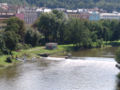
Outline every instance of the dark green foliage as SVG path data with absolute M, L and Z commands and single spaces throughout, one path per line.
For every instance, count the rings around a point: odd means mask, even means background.
M 119 64 L 120 62 L 120 48 L 119 50 L 117 50 L 115 59 Z
M 30 44 L 17 43 L 16 49 L 14 50 L 18 51 L 24 49 L 28 49 L 32 47 Z
M 14 5 L 28 5 L 26 4 L 33 5 L 42 7 L 57 8 L 67 8 L 71 9 L 84 8 L 92 8 L 97 7 L 105 9 L 109 11 L 117 10 L 120 11 L 120 7 L 119 3 L 120 5 L 120 0 L 0 0 L 0 2 L 6 2 L 10 3 Z
M 1 3 L 6 3 L 6 2 L 11 4 L 14 5 L 20 5 L 27 4 L 26 0 L 0 0 Z
M 96 45 L 97 43 L 96 47 L 98 48 L 101 48 L 103 44 L 103 40 L 101 38 L 100 40 L 97 40 Z
M 90 45 L 91 43 L 90 31 L 84 26 L 84 24 L 83 20 L 77 19 L 70 19 L 70 21 L 68 21 L 67 27 L 66 30 L 68 31 L 65 32 L 66 34 L 67 39 L 68 37 L 67 41 L 69 41 L 76 45 L 76 47 L 85 47 L 86 48 L 92 45 Z
M 28 44 L 32 45 L 33 47 L 39 45 L 40 45 L 40 41 L 43 37 L 42 34 L 41 35 L 38 31 L 31 29 L 27 30 L 27 31 L 25 35 L 25 43 Z
M 17 48 L 18 43 L 24 44 L 24 40 L 25 30 L 24 22 L 21 20 L 15 17 L 11 17 L 13 18 L 9 18 L 6 22 L 5 20 L 6 25 L 5 30 L 4 30 L 0 32 L 0 52 L 2 52 L 4 54 L 11 54 L 12 49 L 13 50 L 16 50 Z
M 3 36 L 3 33 L 1 33 L 0 36 L 0 48 L 2 52 L 5 47 L 5 44 Z
M 6 60 L 7 63 L 12 63 L 12 61 L 11 57 L 8 57 Z
M 6 21 L 6 25 L 7 24 L 5 31 L 10 31 L 14 32 L 19 36 L 20 40 L 20 41 L 24 42 L 25 30 L 24 22 L 18 18 L 17 17 L 13 17 L 9 19 Z
M 38 30 L 40 32 L 45 36 L 45 41 L 48 42 L 52 42 L 50 41 L 55 42 L 59 41 L 59 39 L 62 41 L 61 39 L 63 39 L 63 35 L 62 31 L 64 26 L 65 20 L 66 19 L 64 14 L 62 12 L 54 10 L 52 13 L 45 13 L 41 15 L 38 21 L 36 21 L 36 23 L 32 26 L 35 26 Z
M 4 39 L 6 48 L 10 50 L 15 50 L 16 47 L 19 39 L 17 34 L 16 33 L 11 31 L 8 31 L 4 33 L 4 37 L 5 35 Z

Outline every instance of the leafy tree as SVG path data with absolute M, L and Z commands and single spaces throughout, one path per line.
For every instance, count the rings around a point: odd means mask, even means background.
M 27 31 L 25 35 L 25 43 L 27 44 L 31 44 L 32 46 L 36 46 L 40 44 L 40 40 L 43 38 L 42 34 L 41 34 L 37 31 L 31 29 L 27 30 Z
M 24 40 L 25 31 L 25 27 L 24 22 L 16 17 L 13 17 L 9 19 L 5 22 L 7 25 L 5 31 L 10 31 L 15 32 L 18 36 L 19 34 L 20 40 L 21 41 L 23 42 Z
M 110 12 L 114 10 L 120 11 L 120 1 L 118 0 L 0 0 L 0 2 L 6 2 L 12 4 L 16 6 L 17 5 L 28 5 L 28 4 L 30 5 L 42 7 L 57 8 L 65 8 L 70 9 L 85 8 L 92 8 L 96 7 L 104 9 L 109 11 Z
M 67 26 L 70 26 L 67 28 L 66 35 L 68 39 L 66 40 L 68 40 L 74 44 L 78 47 L 89 47 L 89 46 L 91 42 L 90 31 L 85 27 L 83 22 L 81 21 L 83 20 L 73 18 L 73 19 L 70 20 Z
M 10 31 L 6 31 L 4 34 L 4 39 L 6 48 L 10 50 L 15 50 L 17 44 L 19 39 L 17 34 L 14 32 Z
M 51 42 L 56 42 L 60 39 L 58 38 L 62 38 L 62 35 L 58 34 L 63 32 L 60 31 L 63 30 L 64 24 L 63 22 L 65 21 L 65 17 L 62 16 L 64 16 L 63 13 L 62 13 L 58 11 L 55 10 L 51 13 L 43 13 L 33 26 L 36 27 L 37 27 L 38 31 L 44 35 L 45 37 L 45 41 L 48 42 L 53 41 Z
M 114 25 L 114 29 L 112 29 L 113 33 L 112 38 L 112 40 L 119 40 L 120 38 L 120 22 L 117 23 L 117 25 L 114 21 L 115 27 Z
M 120 62 L 120 48 L 119 48 L 116 53 L 115 59 L 119 64 Z
M 0 34 L 0 51 L 2 52 L 6 49 L 5 42 L 3 38 L 3 34 L 4 33 Z

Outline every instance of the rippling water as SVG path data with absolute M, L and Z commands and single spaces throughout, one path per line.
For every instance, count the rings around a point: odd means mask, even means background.
M 71 59 L 57 58 L 49 57 L 47 58 L 43 58 L 39 60 L 35 61 L 27 62 L 20 65 L 11 67 L 3 70 L 1 68 L 0 73 L 0 90 L 118 90 L 116 86 L 117 84 L 117 80 L 116 75 L 117 75 L 119 71 L 115 66 L 116 62 L 115 63 L 114 58 L 110 58 L 104 57 L 106 58 L 100 57 L 78 57 Z

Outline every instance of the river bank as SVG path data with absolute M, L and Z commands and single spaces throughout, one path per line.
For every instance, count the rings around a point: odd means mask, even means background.
M 46 47 L 42 46 L 36 47 L 24 50 L 17 51 L 13 51 L 12 54 L 13 55 L 4 55 L 0 57 L 0 67 L 4 67 L 13 66 L 11 65 L 21 62 L 18 60 L 15 59 L 17 58 L 23 59 L 25 57 L 29 60 L 31 60 L 33 58 L 40 58 L 41 57 L 40 54 L 44 54 L 44 53 L 48 54 L 52 57 L 64 57 L 69 53 L 67 52 L 71 52 L 72 51 L 73 53 L 73 46 L 75 45 L 71 44 L 67 44 L 69 45 L 58 45 L 58 48 L 54 50 L 48 50 L 44 48 Z M 95 52 L 95 49 L 91 51 L 91 49 L 80 49 L 80 50 L 75 51 L 75 52 L 79 51 L 83 51 L 84 50 L 84 55 L 88 55 L 88 57 L 90 52 L 93 53 Z M 12 63 L 9 63 L 5 62 L 7 58 L 8 57 L 12 57 Z M 103 49 L 108 47 L 112 47 L 110 44 L 110 42 L 106 42 L 109 44 L 104 45 L 105 46 L 100 49 L 104 48 Z M 86 50 L 88 50 L 89 53 L 87 54 Z M 83 55 L 83 54 L 79 54 L 82 55 Z M 105 42 L 103 43 L 105 44 Z M 93 48 L 95 48 L 94 46 Z M 95 54 L 97 54 L 96 52 Z
M 21 59 L 25 57 L 30 60 L 31 59 L 34 57 L 36 58 L 40 58 L 42 56 L 38 55 L 41 54 L 46 53 L 51 55 L 52 56 L 60 56 L 58 57 L 67 55 L 67 52 L 70 51 L 70 50 L 73 46 L 73 44 L 68 44 L 70 45 L 58 45 L 58 48 L 54 50 L 48 50 L 44 48 L 46 47 L 43 46 L 31 48 L 26 50 L 14 51 L 13 50 L 12 55 L 4 55 L 0 57 L 0 67 L 7 67 L 17 63 L 21 61 L 16 60 L 16 58 L 21 58 Z M 12 63 L 7 63 L 6 61 L 7 57 L 12 57 Z

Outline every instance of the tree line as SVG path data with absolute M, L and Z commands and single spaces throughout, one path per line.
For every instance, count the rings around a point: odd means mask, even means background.
M 46 42 L 57 42 L 61 44 L 66 44 L 71 43 L 75 45 L 75 46 L 82 47 L 92 47 L 94 42 L 96 44 L 98 45 L 95 45 L 100 47 L 102 43 L 102 41 L 112 41 L 119 40 L 120 38 L 120 21 L 116 20 L 108 20 L 92 21 L 76 18 L 67 18 L 65 14 L 62 12 L 55 10 L 54 9 L 52 13 L 43 13 L 39 18 L 34 24 L 33 27 L 37 30 L 44 35 L 45 39 L 43 40 Z
M 63 8 L 70 9 L 85 8 L 92 8 L 96 7 L 104 9 L 108 11 L 113 11 L 115 10 L 120 11 L 120 7 L 119 3 L 120 5 L 120 0 L 0 0 L 0 2 L 5 2 L 10 3 L 14 5 L 16 4 L 17 5 L 30 5 L 42 7 L 55 8 Z
M 45 13 L 41 14 L 39 18 L 36 21 L 30 28 L 26 27 L 23 21 L 15 17 L 13 17 L 9 19 L 4 22 L 6 24 L 5 29 L 0 31 L 0 54 L 9 54 L 14 50 L 26 49 L 26 48 L 38 46 L 43 45 L 45 45 L 45 43 L 52 42 L 56 42 L 59 44 L 74 44 L 75 47 L 80 48 L 85 48 L 100 47 L 103 45 L 103 41 L 112 41 L 119 40 L 120 38 L 120 21 L 114 20 L 106 20 L 94 21 L 90 21 L 82 19 L 76 18 L 69 18 L 62 12 L 55 10 L 54 10 L 50 13 Z

